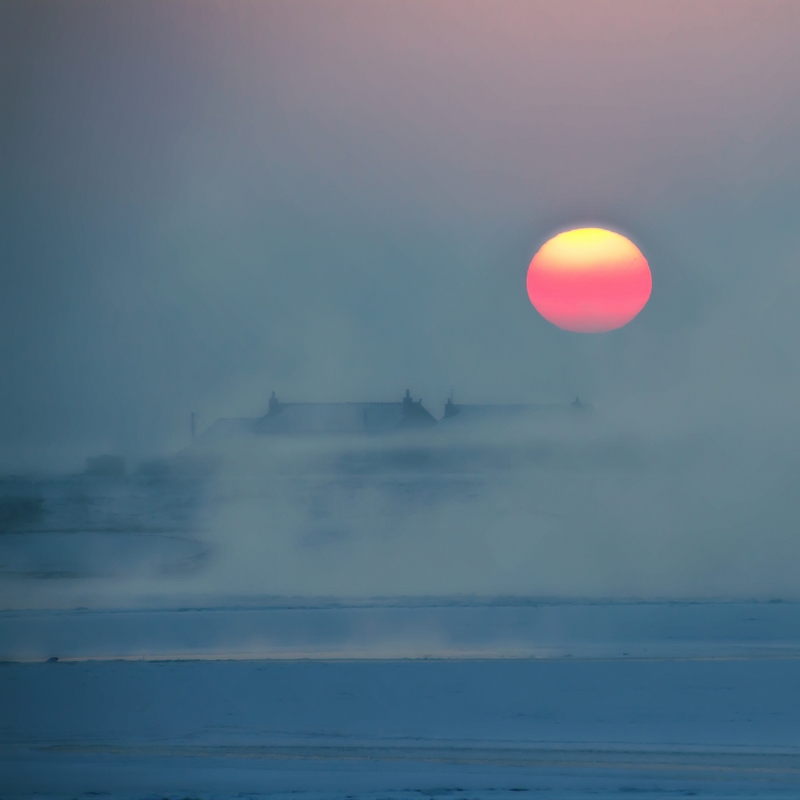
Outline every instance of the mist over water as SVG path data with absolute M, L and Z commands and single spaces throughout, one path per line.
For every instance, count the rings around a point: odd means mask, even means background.
M 459 595 L 656 598 L 797 597 L 800 352 L 798 208 L 796 4 L 654 4 L 646 14 L 637 3 L 375 5 L 370 3 L 117 6 L 89 2 L 36 14 L 25 3 L 3 5 L 0 31 L 11 112 L 3 129 L 0 301 L 0 529 L 0 597 L 5 607 L 154 604 L 285 595 L 350 597 Z M 541 243 L 563 228 L 597 224 L 631 236 L 654 274 L 651 301 L 629 326 L 597 337 L 565 333 L 540 319 L 525 296 L 525 269 Z M 260 417 L 273 390 L 288 401 L 397 400 L 408 386 L 435 415 L 452 390 L 462 403 L 592 403 L 592 414 L 549 421 L 538 419 L 370 439 L 259 437 L 190 445 L 188 418 L 195 411 L 201 433 L 221 417 Z M 128 461 L 125 478 L 83 475 L 85 458 L 116 453 Z
M 4 534 L 0 537 L 0 591 L 4 607 L 161 607 L 253 604 L 279 596 L 342 599 L 523 596 L 543 598 L 626 599 L 797 599 L 795 571 L 800 545 L 794 529 L 800 494 L 800 470 L 791 443 L 730 436 L 657 434 L 608 418 L 596 409 L 574 412 L 567 407 L 557 416 L 522 414 L 493 424 L 442 420 L 435 428 L 377 436 L 261 435 L 203 440 L 173 458 L 143 467 L 122 478 L 84 475 L 3 481 Z

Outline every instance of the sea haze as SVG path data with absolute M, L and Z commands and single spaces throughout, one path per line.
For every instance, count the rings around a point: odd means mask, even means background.
M 442 421 L 424 430 L 371 436 L 246 434 L 205 437 L 168 459 L 127 465 L 111 460 L 116 472 L 10 476 L 0 481 L 0 599 L 4 608 L 165 608 L 251 604 L 272 596 L 342 598 L 467 596 L 486 597 L 797 600 L 796 570 L 799 545 L 792 522 L 800 511 L 800 465 L 791 443 L 742 434 L 737 439 L 647 431 L 641 421 L 618 422 L 600 409 L 569 410 L 554 417 L 531 411 L 491 424 Z

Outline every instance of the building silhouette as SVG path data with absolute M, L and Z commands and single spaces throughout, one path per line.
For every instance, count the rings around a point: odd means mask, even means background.
M 413 398 L 408 390 L 399 402 L 283 402 L 273 390 L 269 399 L 267 412 L 262 417 L 244 418 L 222 418 L 213 423 L 205 432 L 197 437 L 201 441 L 242 436 L 295 435 L 376 435 L 429 428 L 438 425 L 449 428 L 485 423 L 522 421 L 524 417 L 544 419 L 590 410 L 591 406 L 582 402 L 577 398 L 571 404 L 456 404 L 451 396 L 445 403 L 443 417 L 438 421 L 423 405 L 422 400 Z
M 269 398 L 267 414 L 259 418 L 247 418 L 219 419 L 202 435 L 203 439 L 248 435 L 365 434 L 380 434 L 429 427 L 436 424 L 436 419 L 423 405 L 421 399 L 415 401 L 407 389 L 405 395 L 400 402 L 284 402 L 278 399 L 274 390 Z
M 443 418 L 439 421 L 447 424 L 477 422 L 501 421 L 510 420 L 525 415 L 543 418 L 560 415 L 566 412 L 590 410 L 591 406 L 582 402 L 577 397 L 570 405 L 558 404 L 456 404 L 451 396 L 445 403 Z

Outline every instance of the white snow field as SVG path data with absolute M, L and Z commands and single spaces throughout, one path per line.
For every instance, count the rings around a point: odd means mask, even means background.
M 384 798 L 397 797 L 502 798 L 526 792 L 536 797 L 800 797 L 800 606 L 790 603 L 536 603 L 529 601 L 472 602 L 464 600 L 338 604 L 277 602 L 258 608 L 74 612 L 4 612 L 0 621 L 0 755 L 0 797 L 201 797 Z M 399 658 L 403 642 L 426 642 L 426 646 Z

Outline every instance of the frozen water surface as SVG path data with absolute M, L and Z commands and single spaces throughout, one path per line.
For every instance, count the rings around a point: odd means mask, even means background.
M 79 796 L 96 793 L 118 797 L 183 796 L 362 797 L 509 797 L 520 792 L 556 797 L 660 796 L 743 797 L 797 797 L 800 792 L 800 608 L 795 604 L 474 603 L 455 601 L 294 606 L 290 601 L 254 608 L 105 612 L 6 612 L 0 620 L 5 661 L 0 667 L 0 771 L 4 796 Z M 402 658 L 386 649 L 385 631 L 404 627 L 408 633 L 426 629 L 432 655 Z M 323 653 L 308 649 L 320 631 L 328 631 Z M 262 631 L 259 653 L 250 652 L 256 630 Z

